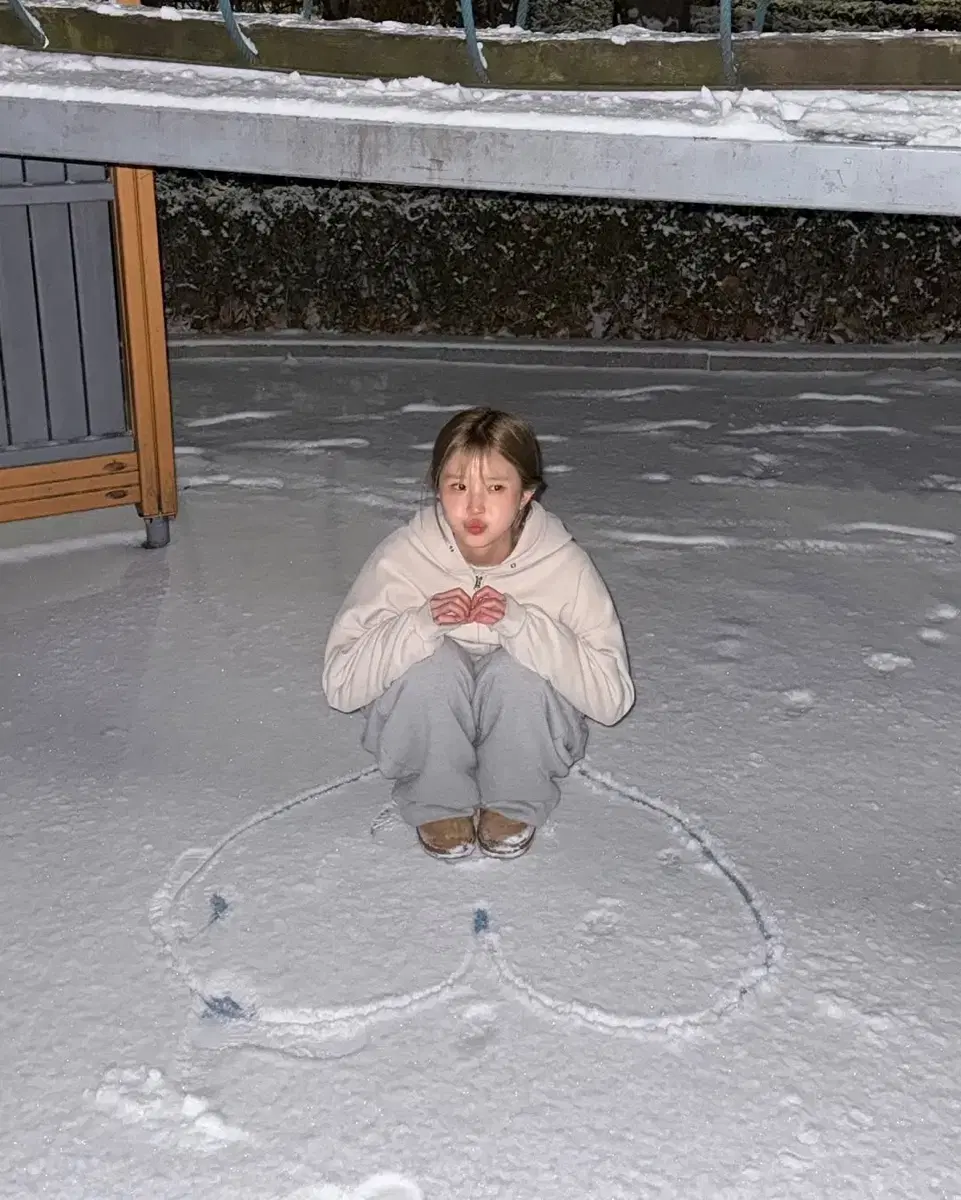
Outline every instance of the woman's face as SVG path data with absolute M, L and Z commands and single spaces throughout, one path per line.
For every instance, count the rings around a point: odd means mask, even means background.
M 497 452 L 482 455 L 455 454 L 448 461 L 441 474 L 439 496 L 443 511 L 465 560 L 474 565 L 496 565 L 504 561 L 513 550 L 515 525 L 522 510 L 533 497 L 533 491 L 525 491 L 518 470 Z

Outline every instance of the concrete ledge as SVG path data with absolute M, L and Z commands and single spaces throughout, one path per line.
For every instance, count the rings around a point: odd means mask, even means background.
M 637 135 L 625 130 L 579 132 L 538 120 L 529 128 L 477 127 L 472 124 L 408 124 L 361 115 L 298 116 L 216 111 L 216 100 L 207 111 L 176 107 L 174 97 L 162 108 L 145 100 L 120 106 L 100 99 L 14 97 L 0 92 L 0 154 L 340 181 L 639 200 L 954 216 L 961 215 L 961 156 L 958 149 Z
M 917 136 L 918 119 L 892 128 L 883 120 L 866 133 L 859 121 L 789 127 L 783 119 L 733 97 L 670 96 L 654 93 L 619 96 L 613 106 L 593 93 L 543 93 L 487 92 L 482 100 L 462 91 L 415 86 L 390 91 L 344 80 L 300 79 L 264 71 L 231 71 L 212 67 L 173 71 L 129 60 L 89 60 L 77 55 L 0 50 L 0 154 L 353 182 L 638 200 L 954 216 L 961 215 L 960 143 L 956 134 L 944 135 L 958 102 L 903 93 L 904 101 L 930 104 L 923 144 L 904 144 Z M 879 98 L 869 94 L 859 100 L 868 114 Z
M 697 343 L 632 343 L 573 341 L 558 342 L 472 339 L 427 339 L 414 336 L 389 338 L 337 336 L 322 337 L 286 333 L 273 336 L 252 335 L 170 338 L 170 356 L 173 361 L 240 359 L 314 360 L 321 359 L 448 362 L 463 365 L 498 365 L 535 369 L 562 367 L 566 369 L 635 369 L 780 372 L 807 371 L 859 372 L 889 369 L 920 371 L 936 368 L 961 370 L 961 345 L 931 345 L 925 344 L 869 346 L 765 345 Z

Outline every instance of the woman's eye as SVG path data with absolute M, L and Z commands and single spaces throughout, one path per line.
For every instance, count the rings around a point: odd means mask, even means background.
M 493 492 L 499 492 L 504 490 L 503 485 L 499 484 L 490 485 Z

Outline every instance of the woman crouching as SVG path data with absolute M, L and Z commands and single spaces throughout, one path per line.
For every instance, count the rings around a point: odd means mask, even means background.
M 607 588 L 590 558 L 536 498 L 543 487 L 540 448 L 531 426 L 510 414 L 486 408 L 458 413 L 438 434 L 429 473 L 435 501 L 379 544 L 362 569 L 334 621 L 325 652 L 323 687 L 331 707 L 343 711 L 367 710 L 363 743 L 393 786 L 394 803 L 429 855 L 450 860 L 465 858 L 478 846 L 487 855 L 504 859 L 522 855 L 559 800 L 558 782 L 585 753 L 588 719 L 613 726 L 635 701 L 622 628 Z

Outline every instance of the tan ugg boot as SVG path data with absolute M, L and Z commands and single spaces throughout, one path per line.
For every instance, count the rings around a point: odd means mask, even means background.
M 475 829 L 472 817 L 452 817 L 425 823 L 417 827 L 417 836 L 424 850 L 433 857 L 448 860 L 457 860 L 467 857 L 473 852 L 475 843 Z
M 477 831 L 477 841 L 483 853 L 491 857 L 506 859 L 519 857 L 528 851 L 535 835 L 536 827 L 504 816 L 494 810 L 481 809 Z

